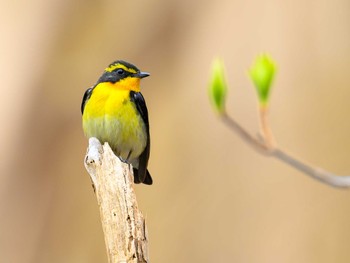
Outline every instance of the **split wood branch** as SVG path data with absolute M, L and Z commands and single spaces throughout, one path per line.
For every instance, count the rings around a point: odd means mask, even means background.
M 279 160 L 304 173 L 315 179 L 334 187 L 339 187 L 346 188 L 350 187 L 350 176 L 344 176 L 338 175 L 314 166 L 310 165 L 303 161 L 291 155 L 284 150 L 278 147 L 269 124 L 268 119 L 268 108 L 259 108 L 259 117 L 262 139 L 253 136 L 234 119 L 225 112 L 220 115 L 223 122 L 233 131 L 237 133 L 240 137 L 254 148 L 260 153 L 269 156 L 274 157 Z
M 148 235 L 144 217 L 138 207 L 133 181 L 133 174 L 131 165 L 121 162 L 119 158 L 115 156 L 107 142 L 102 146 L 96 138 L 90 138 L 87 152 L 84 163 L 92 181 L 100 211 L 101 221 L 105 239 L 109 263 L 119 263 L 123 262 L 127 263 L 131 262 L 136 263 L 145 263 L 149 262 L 148 247 Z

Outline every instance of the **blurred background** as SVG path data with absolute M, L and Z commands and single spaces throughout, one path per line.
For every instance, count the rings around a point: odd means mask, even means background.
M 107 262 L 98 208 L 88 175 L 83 165 L 87 142 L 82 132 L 80 105 L 84 91 L 96 82 L 105 67 L 115 59 L 124 59 L 151 73 L 151 77 L 142 81 L 142 90 L 147 102 L 150 116 L 152 141 L 150 167 L 155 182 L 153 186 L 136 185 L 139 206 L 147 218 L 152 262 L 350 262 L 350 191 L 330 188 L 273 159 L 259 155 L 223 125 L 212 111 L 206 94 L 213 56 L 221 56 L 225 61 L 230 89 L 228 100 L 228 111 L 254 134 L 258 131 L 255 91 L 247 77 L 247 70 L 258 53 L 268 51 L 279 66 L 271 98 L 271 126 L 280 145 L 301 158 L 339 174 L 350 174 L 350 124 L 349 120 L 350 74 L 350 2 L 346 0 L 324 1 L 278 0 L 256 1 L 252 0 L 188 1 L 183 0 L 117 1 L 67 1 L 21 0 L 3 2 L 1 10 L 1 91 L 0 204 L 0 262 L 67 263 Z

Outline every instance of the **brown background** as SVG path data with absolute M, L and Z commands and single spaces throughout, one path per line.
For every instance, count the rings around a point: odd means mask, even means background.
M 340 174 L 349 174 L 350 132 L 349 111 L 350 85 L 350 2 L 346 0 L 324 1 L 278 0 L 256 1 L 251 0 L 193 1 L 178 0 L 164 1 L 67 1 L 7 1 L 0 10 L 1 24 L 1 68 L 0 191 L 0 262 L 69 263 L 106 262 L 104 243 L 96 201 L 83 162 L 87 141 L 82 134 L 80 105 L 83 92 L 95 83 L 104 68 L 115 59 L 126 59 L 153 75 L 142 82 L 142 89 L 147 101 L 150 115 L 152 142 L 150 167 L 155 183 L 152 187 L 136 186 L 139 204 L 147 218 L 150 238 L 150 256 L 154 262 L 350 262 L 350 190 L 337 190 L 321 184 L 274 160 L 257 154 L 217 120 L 207 99 L 207 88 L 212 58 L 218 55 L 225 59 L 230 87 L 228 110 L 253 133 L 257 132 L 256 99 L 246 72 L 254 57 L 263 50 L 269 52 L 278 63 L 279 69 L 271 100 L 271 125 L 280 144 L 304 159 Z

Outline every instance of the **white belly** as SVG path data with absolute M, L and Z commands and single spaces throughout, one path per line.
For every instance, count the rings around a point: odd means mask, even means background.
M 138 158 L 145 148 L 147 141 L 147 136 L 145 126 L 142 118 L 138 115 L 134 116 L 134 118 L 124 118 L 112 117 L 108 115 L 104 117 L 90 118 L 83 123 L 85 133 L 87 137 L 95 137 L 100 140 L 101 143 L 108 142 L 115 154 L 125 160 L 128 158 L 132 163 L 134 159 Z

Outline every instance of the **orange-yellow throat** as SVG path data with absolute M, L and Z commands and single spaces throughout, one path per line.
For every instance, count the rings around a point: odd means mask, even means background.
M 101 82 L 93 89 L 92 94 L 85 106 L 83 114 L 83 128 L 84 132 L 87 137 L 95 137 L 103 143 L 108 142 L 115 153 L 125 160 L 128 159 L 131 161 L 139 156 L 145 148 L 147 143 L 147 137 L 146 128 L 141 116 L 138 112 L 135 105 L 130 99 L 130 91 L 140 92 L 140 79 L 129 77 L 115 83 L 105 82 Z M 137 162 L 132 164 L 137 167 Z

